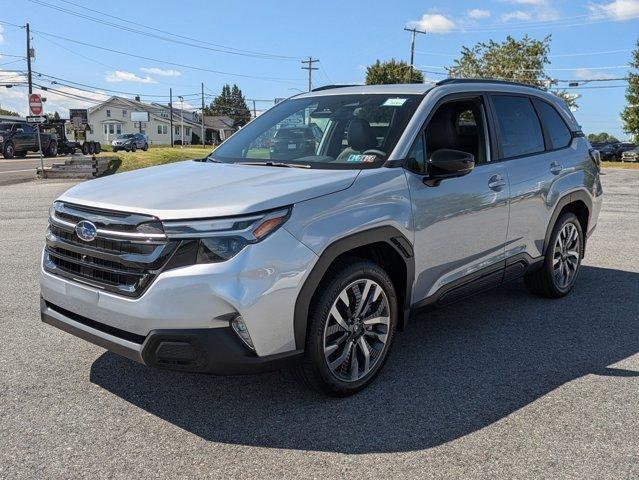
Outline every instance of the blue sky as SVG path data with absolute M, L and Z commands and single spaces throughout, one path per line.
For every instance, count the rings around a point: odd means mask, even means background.
M 491 39 L 501 41 L 509 34 L 519 37 L 526 33 L 538 39 L 552 33 L 550 75 L 561 80 L 623 78 L 639 33 L 639 0 L 488 0 L 472 2 L 459 1 L 327 1 L 323 2 L 235 0 L 230 2 L 192 1 L 180 2 L 160 0 L 149 1 L 37 0 L 58 9 L 28 0 L 13 0 L 2 7 L 0 18 L 0 72 L 0 82 L 19 81 L 26 62 L 10 55 L 25 55 L 25 30 L 9 25 L 30 22 L 36 54 L 33 69 L 50 77 L 35 78 L 39 84 L 58 89 L 62 94 L 48 92 L 46 110 L 68 115 L 68 108 L 91 105 L 79 97 L 100 100 L 113 90 L 144 95 L 142 100 L 166 102 L 170 86 L 176 95 L 184 95 L 187 107 L 199 105 L 200 82 L 205 82 L 207 95 L 218 92 L 224 83 L 237 83 L 249 99 L 266 100 L 288 96 L 306 88 L 306 72 L 301 69 L 300 58 L 310 56 L 320 59 L 320 70 L 314 72 L 314 86 L 330 83 L 362 83 L 365 66 L 378 59 L 409 58 L 410 35 L 402 29 L 413 24 L 430 32 L 417 38 L 415 67 L 443 74 L 462 47 Z M 625 105 L 623 81 L 590 83 L 570 92 L 580 94 L 577 117 L 587 132 L 608 131 L 625 139 L 618 115 Z M 27 101 L 24 87 L 0 88 L 0 105 L 25 113 Z M 90 47 L 78 41 L 139 56 L 133 57 Z M 144 31 L 146 35 L 112 27 L 108 23 Z M 95 18 L 99 22 L 65 13 L 59 8 Z M 438 73 L 425 73 L 428 79 L 444 78 Z M 270 103 L 258 101 L 257 109 L 266 108 Z M 53 86 L 51 76 L 63 79 Z M 98 12 L 126 19 L 129 23 Z

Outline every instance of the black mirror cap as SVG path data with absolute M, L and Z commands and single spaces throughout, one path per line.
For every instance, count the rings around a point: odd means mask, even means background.
M 450 149 L 439 149 L 432 154 L 428 161 L 429 178 L 434 179 L 440 179 L 461 176 L 468 174 L 475 166 L 475 159 L 474 155 L 467 152 Z

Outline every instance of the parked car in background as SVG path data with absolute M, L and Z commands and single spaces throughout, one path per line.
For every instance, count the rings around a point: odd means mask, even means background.
M 313 155 L 317 144 L 316 133 L 312 126 L 304 125 L 299 126 L 287 126 L 277 129 L 270 143 L 269 151 L 271 159 L 286 159 L 290 157 L 292 152 L 297 156 Z
M 620 143 L 619 143 L 616 150 L 616 154 L 617 158 L 621 158 L 624 152 L 635 148 L 638 146 L 634 143 L 628 142 L 622 142 Z
M 601 160 L 606 161 L 618 161 L 619 159 L 617 152 L 618 148 L 615 144 L 603 144 L 597 147 L 596 148 L 593 144 L 593 148 L 595 148 L 599 151 L 601 156 Z
M 139 148 L 145 151 L 148 150 L 148 142 L 147 138 L 144 134 L 140 133 L 136 133 L 132 134 L 122 134 L 117 136 L 112 142 L 112 149 L 114 153 L 120 150 L 124 150 L 128 152 L 135 152 Z
M 575 285 L 590 234 L 595 229 L 602 201 L 599 155 L 592 149 L 567 105 L 554 94 L 525 85 L 494 81 L 450 79 L 433 84 L 332 87 L 286 99 L 252 121 L 215 149 L 206 159 L 174 163 L 106 177 L 75 185 L 52 204 L 41 265 L 41 320 L 145 365 L 181 371 L 238 374 L 293 367 L 301 382 L 331 395 L 346 396 L 363 389 L 381 372 L 397 333 L 407 328 L 410 314 L 428 306 L 441 306 L 522 276 L 530 293 L 554 299 L 568 295 Z M 318 143 L 308 128 L 288 125 L 322 119 L 322 138 Z M 275 161 L 259 140 L 265 133 L 276 132 Z M 474 335 L 481 342 L 481 325 Z
M 628 150 L 624 151 L 621 157 L 621 161 L 624 162 L 637 162 L 639 159 L 639 147 L 635 147 L 635 148 Z
M 42 132 L 40 134 L 40 142 L 38 138 L 37 130 L 29 124 L 24 122 L 2 122 L 0 125 L 0 151 L 5 159 L 10 159 L 16 157 L 25 157 L 28 152 L 32 151 L 36 152 L 40 149 L 39 145 L 41 144 L 44 156 L 56 156 L 58 151 L 57 137 L 53 134 Z

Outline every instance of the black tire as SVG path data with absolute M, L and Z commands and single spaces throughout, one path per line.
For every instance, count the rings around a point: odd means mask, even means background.
M 149 147 L 148 144 L 149 143 L 145 143 L 143 147 L 142 148 L 143 151 L 147 151 Z
M 113 154 L 114 153 L 118 152 L 118 148 L 114 147 L 112 149 Z
M 90 151 L 90 142 L 84 142 L 82 145 L 82 153 L 85 155 L 89 155 Z
M 26 149 L 25 151 L 15 151 L 14 153 L 14 157 L 19 158 L 25 158 L 27 154 L 27 153 Z
M 89 142 L 88 148 L 89 152 L 89 155 L 93 155 L 95 152 L 95 143 L 93 142 Z
M 101 144 L 99 142 L 95 142 L 95 145 L 94 150 L 96 154 L 102 153 L 101 152 Z
M 295 376 L 301 383 L 318 391 L 332 396 L 343 397 L 351 395 L 363 389 L 375 379 L 388 357 L 395 334 L 398 315 L 398 305 L 396 292 L 389 276 L 382 268 L 370 261 L 356 258 L 352 258 L 331 267 L 318 287 L 317 292 L 311 303 L 308 321 L 308 327 L 304 358 L 294 371 Z M 370 354 L 376 351 L 374 363 L 368 372 L 357 380 L 347 381 L 338 378 L 328 365 L 328 357 L 325 357 L 324 348 L 325 332 L 333 304 L 345 289 L 357 282 L 371 280 L 381 287 L 387 301 L 387 310 L 390 321 L 386 329 L 386 343 L 376 350 L 368 344 Z M 341 365 L 350 364 L 353 357 L 349 355 Z M 344 341 L 344 352 L 351 339 Z M 359 371 L 358 363 L 355 363 L 356 367 Z M 360 355 L 363 353 L 360 347 Z
M 131 146 L 131 152 L 135 152 L 137 149 L 137 144 L 135 143 L 134 142 Z
M 57 142 L 55 141 L 51 141 L 48 146 L 46 151 L 46 155 L 49 157 L 53 157 L 57 156 L 58 150 Z
M 12 142 L 8 142 L 4 144 L 3 149 L 3 157 L 6 159 L 10 159 L 14 158 L 15 154 L 15 148 Z
M 579 273 L 584 250 L 584 238 L 581 225 L 575 214 L 571 212 L 567 212 L 558 219 L 553 229 L 544 259 L 542 268 L 528 274 L 524 277 L 525 285 L 530 292 L 537 295 L 548 298 L 560 298 L 566 296 L 573 288 Z M 578 248 L 576 262 L 576 267 L 569 282 L 563 286 L 557 275 L 555 269 L 554 264 L 557 259 L 556 247 L 559 236 L 568 224 L 572 225 L 577 233 L 578 237 L 575 244 Z M 560 262 L 564 260 L 566 256 L 560 253 L 559 258 Z

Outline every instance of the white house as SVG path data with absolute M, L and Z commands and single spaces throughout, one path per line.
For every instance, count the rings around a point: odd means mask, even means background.
M 164 144 L 171 145 L 171 129 L 170 106 L 155 103 L 149 104 L 114 96 L 101 103 L 88 109 L 88 121 L 91 131 L 87 136 L 88 140 L 98 141 L 102 143 L 110 143 L 118 134 L 142 132 L 146 135 L 150 144 L 160 145 Z M 174 142 L 182 141 L 186 144 L 193 144 L 193 133 L 199 136 L 201 131 L 201 126 L 198 113 L 186 111 L 173 108 L 173 138 Z M 131 117 L 131 112 L 149 112 L 149 122 L 132 122 Z M 182 124 L 185 128 L 182 133 Z

